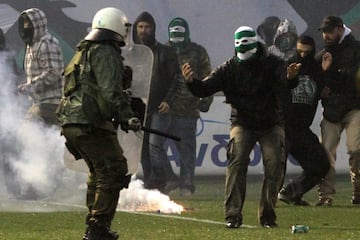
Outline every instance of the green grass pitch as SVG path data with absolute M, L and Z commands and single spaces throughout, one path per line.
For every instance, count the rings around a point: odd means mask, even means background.
M 136 240 L 183 240 L 212 239 L 216 240 L 265 239 L 324 239 L 328 240 L 351 239 L 360 239 L 360 206 L 354 206 L 350 204 L 351 194 L 351 184 L 348 176 L 337 176 L 337 193 L 332 207 L 314 207 L 317 197 L 315 189 L 305 195 L 304 199 L 310 202 L 313 206 L 305 207 L 297 207 L 278 202 L 276 210 L 278 218 L 279 229 L 264 229 L 257 222 L 257 210 L 260 194 L 262 176 L 249 176 L 247 195 L 243 212 L 245 226 L 238 229 L 225 229 L 223 199 L 224 181 L 223 177 L 196 179 L 197 190 L 194 196 L 188 197 L 180 197 L 177 190 L 170 193 L 171 199 L 188 209 L 180 215 L 170 215 L 158 213 L 145 213 L 117 212 L 111 228 L 121 234 L 119 239 Z M 60 212 L 0 212 L 0 240 L 56 240 L 72 240 L 81 239 L 85 227 L 84 224 L 85 208 L 73 211 Z M 311 228 L 308 233 L 291 234 L 290 225 L 301 224 L 307 225 Z

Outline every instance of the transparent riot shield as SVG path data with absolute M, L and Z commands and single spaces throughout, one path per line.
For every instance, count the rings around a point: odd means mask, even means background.
M 131 67 L 133 74 L 133 78 L 132 85 L 130 89 L 133 97 L 142 99 L 146 105 L 149 93 L 153 62 L 153 55 L 151 49 L 144 45 L 132 44 L 134 45 L 127 46 L 122 49 L 122 55 L 124 58 L 124 65 Z M 141 152 L 142 146 L 143 132 L 139 131 L 135 133 L 132 131 L 125 132 L 118 128 L 118 136 L 119 142 L 124 152 L 124 156 L 127 158 L 128 168 L 128 172 L 133 175 L 137 172 L 140 165 Z M 82 159 L 75 161 L 74 157 L 65 149 L 64 162 L 66 167 L 75 171 L 88 172 L 88 168 Z
M 122 53 L 125 59 L 123 64 L 131 67 L 133 72 L 133 79 L 131 89 L 132 96 L 136 98 L 141 98 L 143 102 L 147 105 L 148 96 L 149 94 L 152 71 L 153 61 L 153 55 L 151 49 L 144 45 L 135 44 L 123 49 Z M 127 158 L 128 168 L 129 173 L 134 174 L 138 171 L 140 163 L 142 144 L 143 132 L 141 131 L 136 132 L 130 131 L 126 133 L 119 128 L 118 131 L 118 137 L 120 144 L 123 149 L 125 157 Z M 146 108 L 145 111 L 146 114 Z

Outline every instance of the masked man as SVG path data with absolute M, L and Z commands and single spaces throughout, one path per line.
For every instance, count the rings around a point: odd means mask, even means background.
M 179 154 L 180 166 L 180 196 L 189 196 L 193 194 L 195 190 L 194 180 L 196 156 L 196 126 L 197 120 L 200 116 L 199 111 L 207 112 L 214 97 L 203 98 L 201 99 L 193 95 L 187 88 L 183 79 L 181 79 L 177 86 L 177 94 L 170 110 L 172 117 L 172 130 L 175 135 L 180 137 L 183 141 L 175 142 Z M 189 26 L 185 19 L 181 18 L 174 18 L 169 24 L 168 28 L 169 40 L 168 44 L 176 49 L 180 66 L 187 62 L 191 65 L 197 79 L 202 79 L 208 75 L 211 71 L 210 59 L 205 48 L 198 44 L 191 41 L 190 38 L 190 31 Z
M 296 63 L 289 66 L 286 73 L 283 61 L 272 55 L 268 55 L 263 45 L 258 42 L 255 31 L 247 26 L 242 26 L 235 31 L 235 56 L 221 65 L 202 81 L 194 78 L 194 74 L 189 64 L 185 64 L 182 69 L 184 77 L 192 93 L 199 97 L 210 96 L 219 91 L 223 91 L 227 102 L 231 107 L 231 120 L 230 141 L 228 145 L 227 155 L 228 159 L 225 188 L 225 216 L 227 221 L 226 228 L 238 228 L 243 222 L 242 210 L 245 198 L 246 188 L 246 177 L 248 166 L 250 160 L 249 156 L 256 142 L 260 144 L 263 157 L 264 169 L 264 178 L 258 215 L 260 224 L 264 227 L 269 228 L 277 227 L 276 221 L 275 206 L 278 187 L 283 178 L 285 163 L 285 140 L 283 122 L 283 115 L 280 100 L 278 95 L 280 90 L 287 85 L 284 78 L 293 79 L 296 75 L 299 67 Z
M 62 50 L 59 45 L 59 41 L 48 32 L 47 25 L 47 19 L 43 11 L 36 8 L 32 8 L 22 12 L 18 20 L 19 24 L 19 34 L 26 46 L 24 64 L 24 69 L 27 77 L 27 81 L 18 87 L 20 93 L 26 94 L 31 97 L 33 104 L 28 111 L 26 118 L 30 120 L 41 121 L 49 125 L 58 124 L 56 117 L 56 110 L 62 96 L 63 82 L 62 74 L 64 69 Z
M 275 33 L 273 41 L 273 45 L 271 45 L 268 49 L 269 53 L 275 55 L 279 57 L 285 61 L 288 61 L 294 57 L 296 53 L 296 42 L 298 37 L 296 27 L 293 22 L 287 19 L 284 19 L 280 21 L 280 22 Z

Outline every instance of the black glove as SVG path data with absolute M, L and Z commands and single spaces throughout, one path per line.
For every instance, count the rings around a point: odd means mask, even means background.
M 121 129 L 125 131 L 126 133 L 129 130 L 131 130 L 135 132 L 140 130 L 142 126 L 141 123 L 141 122 L 137 117 L 133 117 L 131 118 L 126 122 L 121 124 Z
M 132 83 L 133 73 L 131 67 L 127 66 L 124 66 L 124 70 L 123 83 L 123 89 L 128 89 L 130 88 Z

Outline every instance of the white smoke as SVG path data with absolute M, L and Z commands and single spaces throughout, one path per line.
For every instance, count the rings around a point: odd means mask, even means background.
M 5 182 L 8 199 L 19 198 L 30 200 L 39 200 L 39 206 L 44 205 L 44 201 L 62 203 L 65 207 L 69 204 L 83 205 L 85 201 L 86 179 L 86 174 L 75 172 L 64 167 L 64 139 L 60 134 L 60 129 L 56 127 L 48 127 L 42 124 L 25 120 L 25 114 L 30 105 L 29 100 L 24 96 L 17 94 L 16 87 L 19 78 L 26 78 L 17 76 L 12 68 L 12 63 L 8 61 L 13 55 L 8 52 L 0 52 L 0 153 L 0 180 Z M 156 190 L 148 190 L 143 188 L 143 182 L 133 177 L 128 189 L 122 189 L 118 206 L 121 210 L 134 211 L 155 211 L 163 213 L 182 213 L 183 207 L 170 200 L 169 196 L 163 194 Z M 124 154 L 135 162 L 139 162 L 138 148 L 132 151 L 130 149 Z M 26 205 L 33 211 L 33 204 L 23 204 L 22 210 L 26 211 Z M 84 169 L 86 173 L 87 168 L 85 164 L 79 164 Z M 14 210 L 18 212 L 18 203 Z M 71 159 L 75 163 L 82 163 L 82 160 L 75 162 Z M 48 207 L 43 209 L 48 212 Z M 131 139 L 128 134 L 127 140 Z
M 170 200 L 169 196 L 163 194 L 157 190 L 152 190 L 144 189 L 142 180 L 137 179 L 133 178 L 129 185 L 128 189 L 124 189 L 121 191 L 118 206 L 120 210 L 133 211 L 152 211 L 162 213 L 173 213 L 180 214 L 185 209 L 180 205 Z
M 60 130 L 56 127 L 47 127 L 40 123 L 31 122 L 24 119 L 27 110 L 31 104 L 28 98 L 17 93 L 17 83 L 25 81 L 25 76 L 18 76 L 14 67 L 14 56 L 12 52 L 3 50 L 0 54 L 0 106 L 0 148 L 1 152 L 0 165 L 3 174 L 7 192 L 20 198 L 29 199 L 50 198 L 57 188 L 59 186 L 64 184 L 63 176 L 67 176 L 63 163 L 64 139 L 60 135 Z

